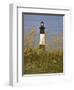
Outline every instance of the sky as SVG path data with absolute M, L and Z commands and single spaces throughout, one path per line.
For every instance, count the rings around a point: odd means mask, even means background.
M 40 29 L 39 30 L 40 24 L 40 22 L 43 21 L 44 23 L 45 28 L 45 32 L 48 32 L 48 42 L 52 44 L 54 44 L 54 42 L 52 43 L 52 39 L 53 37 L 57 37 L 60 38 L 61 37 L 60 34 L 63 33 L 63 15 L 53 15 L 47 14 L 49 15 L 45 14 L 47 15 L 41 14 L 25 14 L 24 12 L 24 18 L 23 16 L 24 22 L 24 35 L 26 38 L 26 35 L 32 31 L 32 26 L 35 26 L 36 34 L 37 32 L 36 38 L 37 44 L 36 45 L 40 44 L 39 43 Z M 62 46 L 63 45 L 59 46 L 62 47 Z

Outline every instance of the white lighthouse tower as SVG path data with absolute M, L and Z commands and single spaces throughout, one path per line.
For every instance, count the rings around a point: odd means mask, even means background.
M 45 22 L 41 21 L 40 26 L 40 39 L 39 44 L 39 48 L 41 48 L 45 50 L 45 30 L 44 23 Z

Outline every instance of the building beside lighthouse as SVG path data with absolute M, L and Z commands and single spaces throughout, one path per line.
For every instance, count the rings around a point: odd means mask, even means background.
M 39 48 L 45 50 L 45 30 L 44 23 L 45 22 L 41 21 L 40 26 L 40 39 L 39 44 Z

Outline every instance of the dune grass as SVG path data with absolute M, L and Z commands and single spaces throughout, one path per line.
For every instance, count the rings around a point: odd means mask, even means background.
M 24 74 L 34 74 L 49 73 L 62 73 L 63 71 L 63 52 L 59 50 L 55 51 L 57 50 L 51 52 L 42 50 L 43 49 L 35 48 L 25 48 L 24 51 Z

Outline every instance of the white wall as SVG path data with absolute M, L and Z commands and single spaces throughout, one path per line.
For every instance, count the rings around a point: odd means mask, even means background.
M 73 0 L 0 0 L 0 90 L 5 89 L 3 90 L 8 89 L 8 90 L 12 89 L 16 89 L 31 90 L 42 90 L 40 89 L 45 90 L 45 89 L 48 90 L 62 90 L 66 89 L 69 90 L 73 90 L 74 88 L 73 89 L 74 85 L 73 87 L 74 79 L 74 64 L 73 66 L 74 62 L 74 27 L 73 29 L 74 23 L 74 4 Z M 15 87 L 13 88 L 9 86 L 9 4 L 12 3 L 16 3 L 14 2 L 19 3 L 28 3 L 29 5 L 33 4 L 36 5 L 34 4 L 39 4 L 41 7 L 41 5 L 45 5 L 50 6 L 48 5 L 60 6 L 64 6 L 64 7 L 66 6 L 72 8 L 72 12 L 71 16 L 72 14 L 71 21 L 71 34 L 70 32 L 71 36 L 71 42 L 70 47 L 71 45 L 70 50 L 70 59 L 72 59 L 72 60 L 71 64 L 73 68 L 72 69 L 70 72 L 72 73 L 72 83 L 67 84 L 69 83 L 62 84 L 64 83 L 60 84 L 61 83 L 57 84 L 59 83 L 54 84 L 53 82 L 53 84 L 49 83 L 47 85 L 43 85 L 33 86 L 34 85 L 30 86 L 26 86 L 21 88 L 22 87 L 17 88 L 19 87 Z

